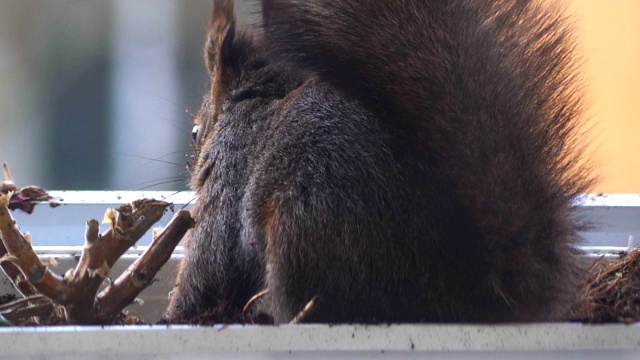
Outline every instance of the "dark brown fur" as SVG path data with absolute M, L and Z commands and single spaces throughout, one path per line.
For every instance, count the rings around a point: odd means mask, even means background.
M 577 221 L 572 217 L 572 201 L 589 186 L 588 168 L 579 160 L 577 136 L 582 112 L 572 32 L 559 6 L 535 1 L 419 0 L 263 0 L 264 31 L 254 35 L 236 29 L 231 0 L 214 2 L 206 58 L 213 82 L 199 116 L 201 127 L 196 143 L 192 185 L 199 196 L 193 210 L 198 226 L 189 234 L 186 253 L 167 315 L 172 321 L 202 321 L 203 314 L 214 314 L 210 321 L 240 321 L 241 310 L 251 296 L 265 288 L 271 290 L 256 306 L 279 323 L 290 321 L 313 297 L 317 300 L 307 322 L 531 321 L 555 318 L 566 307 L 574 282 Z

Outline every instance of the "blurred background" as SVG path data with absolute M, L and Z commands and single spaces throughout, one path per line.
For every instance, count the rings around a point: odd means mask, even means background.
M 13 176 L 18 185 L 36 184 L 49 189 L 66 190 L 137 190 L 141 189 L 170 190 L 185 190 L 187 175 L 185 163 L 190 152 L 192 121 L 190 114 L 195 113 L 208 86 L 208 78 L 203 65 L 203 49 L 206 25 L 209 19 L 210 0 L 0 0 L 0 159 L 8 162 Z M 238 0 L 236 6 L 242 20 L 247 21 L 255 9 Z
M 0 0 L 0 160 L 7 160 L 18 185 L 36 184 L 54 190 L 181 190 L 186 188 L 186 172 L 184 164 L 190 151 L 192 121 L 189 114 L 197 111 L 208 82 L 202 63 L 202 50 L 209 13 L 209 0 Z M 578 15 L 582 51 L 585 55 L 587 84 L 590 89 L 590 135 L 600 168 L 602 181 L 591 191 L 611 193 L 640 193 L 640 34 L 640 0 L 572 0 L 570 9 Z M 256 8 L 245 1 L 236 1 L 241 22 L 254 23 Z

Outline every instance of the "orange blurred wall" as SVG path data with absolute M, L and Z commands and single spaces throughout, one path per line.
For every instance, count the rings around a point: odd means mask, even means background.
M 640 193 L 640 0 L 571 0 L 570 8 L 578 18 L 579 38 L 582 42 L 581 49 L 586 59 L 585 74 L 589 91 L 590 108 L 588 114 L 590 119 L 592 146 L 599 168 L 600 181 L 590 191 L 596 193 Z

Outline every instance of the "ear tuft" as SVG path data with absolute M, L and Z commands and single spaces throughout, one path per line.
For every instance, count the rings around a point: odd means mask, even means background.
M 211 97 L 215 110 L 221 105 L 221 98 L 227 89 L 231 80 L 235 77 L 236 69 L 232 52 L 235 33 L 235 29 L 234 0 L 212 0 L 211 11 L 211 18 L 208 31 L 208 37 L 205 49 L 205 59 L 206 65 L 212 79 Z
M 210 28 L 213 32 L 218 33 L 223 33 L 235 27 L 234 4 L 234 0 L 212 0 L 211 13 Z
M 221 58 L 226 56 L 224 46 L 229 47 L 232 43 L 235 30 L 234 0 L 213 0 L 211 6 L 211 17 L 208 30 L 208 37 L 205 50 L 205 60 L 207 68 L 211 74 L 215 74 L 217 69 L 220 65 Z

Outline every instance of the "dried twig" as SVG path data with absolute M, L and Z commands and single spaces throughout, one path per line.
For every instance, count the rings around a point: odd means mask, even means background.
M 33 295 L 37 293 L 36 291 L 23 276 L 19 268 L 11 262 L 6 260 L 5 255 L 7 254 L 7 250 L 2 242 L 2 236 L 0 236 L 0 267 L 7 276 L 12 282 L 17 291 L 21 294 L 26 297 Z
M 30 214 L 34 211 L 35 206 L 39 203 L 48 202 L 51 207 L 55 207 L 59 206 L 58 199 L 49 195 L 49 193 L 45 189 L 35 186 L 26 186 L 20 189 L 17 188 L 12 177 L 8 166 L 6 162 L 3 162 L 3 169 L 5 177 L 5 180 L 0 183 L 0 193 L 7 195 L 11 194 L 8 206 L 9 210 L 20 210 Z
M 124 273 L 97 296 L 97 301 L 98 307 L 103 314 L 103 318 L 111 314 L 117 314 L 134 301 L 140 292 L 150 285 L 155 275 L 160 269 L 169 259 L 173 250 L 187 231 L 194 226 L 194 222 L 189 212 L 185 210 L 180 210 L 174 216 L 170 222 L 160 234 L 155 238 L 150 246 L 135 263 L 132 264 Z
M 30 238 L 22 234 L 17 227 L 15 221 L 9 212 L 8 205 L 10 197 L 9 195 L 0 194 L 0 234 L 7 254 L 0 260 L 3 262 L 9 262 L 19 269 L 23 277 L 36 289 L 41 293 L 53 299 L 64 297 L 63 291 L 65 287 L 63 279 L 51 272 L 40 260 L 31 247 Z M 12 280 L 17 279 L 13 275 Z
M 108 323 L 117 315 L 150 283 L 157 272 L 170 257 L 173 250 L 187 230 L 193 226 L 193 221 L 188 211 L 179 211 L 172 221 L 141 258 L 110 286 L 98 295 L 98 290 L 116 261 L 133 245 L 162 217 L 169 204 L 165 202 L 143 199 L 107 212 L 104 220 L 112 226 L 104 234 L 99 234 L 99 222 L 90 219 L 87 223 L 85 247 L 76 268 L 69 271 L 63 278 L 50 271 L 33 250 L 29 236 L 21 233 L 9 211 L 17 209 L 31 213 L 38 202 L 49 202 L 51 206 L 56 206 L 58 202 L 43 189 L 35 186 L 28 186 L 18 190 L 14 182 L 7 164 L 2 163 L 5 179 L 0 185 L 0 265 L 20 293 L 28 298 L 10 303 L 1 314 L 12 320 L 53 310 L 51 301 L 63 307 L 67 322 L 82 324 Z M 40 293 L 50 299 L 43 303 Z
M 270 289 L 264 289 L 259 292 L 251 297 L 247 302 L 243 308 L 242 311 L 242 315 L 243 321 L 248 322 L 247 312 L 255 302 L 264 296 L 270 293 Z
M 165 202 L 143 199 L 106 212 L 105 220 L 112 228 L 99 235 L 99 223 L 95 220 L 88 220 L 85 247 L 76 268 L 67 272 L 63 278 L 50 271 L 34 252 L 28 235 L 24 236 L 18 229 L 8 209 L 9 195 L 0 195 L 0 233 L 7 252 L 1 262 L 13 265 L 35 290 L 63 307 L 67 323 L 86 324 L 108 323 L 148 285 L 162 265 L 169 259 L 173 250 L 187 230 L 194 225 L 188 211 L 180 211 L 161 235 L 156 238 L 152 245 L 131 268 L 115 282 L 100 294 L 96 295 L 101 285 L 116 261 L 162 217 L 169 204 Z M 41 304 L 35 307 L 19 310 L 26 314 L 45 311 L 45 306 Z M 20 276 L 12 276 L 11 279 L 20 281 Z M 14 318 L 19 316 L 13 313 Z
M 305 306 L 293 319 L 290 323 L 293 324 L 297 324 L 305 322 L 314 311 L 316 310 L 317 296 L 314 296 Z
M 579 295 L 575 305 L 572 310 L 574 319 L 587 322 L 635 322 L 640 321 L 640 249 L 631 249 L 619 259 L 609 259 L 601 258 L 597 259 L 587 272 L 581 287 Z
M 111 228 L 101 235 L 98 233 L 100 224 L 95 220 L 87 221 L 87 226 L 85 247 L 76 268 L 65 275 L 68 285 L 64 299 L 53 299 L 61 305 L 74 304 L 70 307 L 65 305 L 68 322 L 86 324 L 104 322 L 108 320 L 101 316 L 105 314 L 95 306 L 95 296 L 100 286 L 117 260 L 149 230 L 153 224 L 161 218 L 169 204 L 165 202 L 152 200 L 141 200 L 129 205 L 124 205 L 113 211 L 107 211 L 105 221 L 111 223 Z
M 0 193 L 8 194 L 10 192 L 15 192 L 17 189 L 14 182 L 12 177 L 7 163 L 3 161 L 3 170 L 5 178 L 5 180 L 0 183 Z
M 0 243 L 0 266 L 4 272 L 12 281 L 18 291 L 24 296 L 30 296 L 35 294 L 36 292 L 24 278 L 21 272 L 16 265 L 8 261 L 2 261 L 7 253 L 7 250 L 1 240 Z M 18 190 L 17 190 L 7 163 L 3 162 L 2 164 L 5 180 L 0 183 L 0 194 L 8 195 L 11 199 Z M 9 201 L 9 208 L 11 208 L 11 201 Z M 0 241 L 2 238 L 1 233 L 0 235 Z
M 50 317 L 55 311 L 55 307 L 51 300 L 42 295 L 37 295 L 28 297 L 0 305 L 0 315 L 15 325 L 22 324 L 28 321 L 28 319 L 35 317 Z

